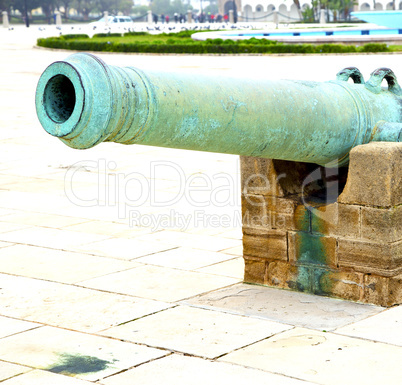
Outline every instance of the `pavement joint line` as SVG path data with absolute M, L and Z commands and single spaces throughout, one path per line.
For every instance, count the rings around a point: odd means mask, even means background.
M 35 330 L 45 326 L 47 326 L 48 325 L 41 324 L 40 325 L 33 327 L 29 329 L 24 330 L 17 332 L 1 337 L 0 336 L 0 340 L 6 339 L 6 338 L 14 336 L 25 332 Z M 38 323 L 37 321 L 25 321 L 27 322 Z M 22 319 L 15 319 L 20 321 Z M 1 358 L 0 361 L 2 360 Z
M 115 376 L 123 373 L 128 371 L 139 367 L 146 364 L 157 361 L 175 354 L 174 352 L 169 352 L 169 353 L 163 356 L 150 359 L 150 360 L 142 362 L 138 364 L 122 370 L 118 372 L 104 377 L 100 380 L 97 381 L 99 381 Z
M 399 345 L 388 342 L 383 342 L 385 341 L 371 339 L 359 336 L 353 336 L 348 334 L 344 334 L 340 332 L 336 331 L 338 330 L 336 328 L 335 330 L 328 332 L 339 336 L 346 337 L 359 340 L 377 344 L 387 345 L 394 346 L 398 348 L 402 347 Z
M 141 297 L 129 294 L 110 291 L 105 290 L 101 289 L 84 286 L 79 285 L 75 283 L 68 283 L 40 278 L 31 277 L 23 276 L 11 273 L 1 272 L 0 273 L 1 274 L 21 278 L 47 282 L 58 285 L 68 286 L 77 288 L 89 290 L 97 292 L 101 292 L 115 295 L 120 296 L 135 298 L 151 301 L 162 302 L 168 304 L 176 302 L 168 302 L 151 298 Z M 22 320 L 30 322 L 39 322 L 37 321 L 33 321 L 22 319 Z M 11 317 L 0 314 L 0 316 L 4 316 L 10 318 L 14 318 L 16 317 Z M 133 267 L 126 270 L 130 270 L 137 267 Z M 93 279 L 99 277 L 94 277 Z M 48 325 L 51 326 L 53 325 Z
M 291 327 L 285 330 L 274 333 L 273 334 L 266 337 L 264 337 L 256 341 L 251 342 L 240 347 L 232 349 L 230 352 L 224 353 L 219 356 L 215 357 L 214 359 L 218 360 L 219 359 L 226 356 L 226 355 L 230 354 L 239 350 L 241 350 L 250 346 L 252 346 L 258 343 L 269 339 L 275 336 L 288 332 L 288 331 L 296 329 L 298 327 L 290 325 Z M 271 322 L 273 321 L 269 321 L 267 322 Z
M 100 332 L 104 332 L 110 329 L 131 323 L 144 318 L 169 310 L 179 307 L 179 305 L 177 304 L 172 304 L 172 306 L 166 307 L 168 308 L 158 310 L 148 314 L 146 314 L 131 320 L 123 322 L 117 325 L 101 330 Z
M 71 249 L 63 249 L 65 248 L 58 249 L 50 247 L 37 245 L 26 243 L 17 243 L 13 242 L 13 246 L 18 245 L 34 247 L 41 248 L 49 250 L 52 250 L 65 252 L 72 253 L 89 255 L 101 258 L 104 258 L 112 260 L 122 261 L 133 262 L 133 258 L 132 260 L 127 260 L 115 257 L 107 256 L 91 253 L 90 253 L 83 251 L 79 251 Z M 107 238 L 101 241 L 109 240 L 107 239 L 113 239 L 113 237 L 111 238 Z M 6 242 L 10 243 L 11 242 L 1 240 L 1 242 Z M 87 245 L 85 244 L 81 244 L 77 246 Z M 21 230 L 12 230 L 15 231 L 19 231 L 24 229 L 19 229 Z M 23 277 L 31 278 L 32 277 L 24 276 Z M 128 270 L 132 268 L 127 269 Z M 0 235 L 1 237 L 1 232 Z M 8 273 L 3 273 L 6 274 Z M 57 282 L 59 281 L 54 281 Z
M 25 367 L 28 369 L 30 369 L 25 372 L 19 373 L 18 373 L 2 380 L 1 379 L 0 383 L 4 383 L 7 381 L 23 375 L 31 372 L 35 370 L 39 370 L 36 368 L 25 365 L 17 364 L 16 365 L 20 366 Z M 3 362 L 11 364 L 15 364 L 15 363 L 7 361 L 0 360 L 0 362 Z

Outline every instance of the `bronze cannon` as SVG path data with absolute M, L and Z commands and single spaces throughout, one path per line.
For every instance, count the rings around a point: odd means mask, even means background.
M 339 72 L 335 80 L 324 82 L 289 80 L 275 80 L 236 78 L 149 71 L 145 71 L 130 67 L 107 66 L 102 60 L 91 54 L 79 53 L 50 65 L 41 76 L 36 90 L 36 104 L 37 114 L 42 125 L 48 133 L 59 138 L 70 147 L 81 149 L 89 148 L 103 141 L 110 141 L 125 144 L 138 144 L 314 163 L 328 167 L 348 164 L 348 154 L 353 147 L 373 141 L 402 141 L 402 91 L 393 72 L 386 68 L 376 69 L 366 83 L 357 68 L 347 68 Z M 381 84 L 384 79 L 388 82 L 388 88 L 382 88 Z

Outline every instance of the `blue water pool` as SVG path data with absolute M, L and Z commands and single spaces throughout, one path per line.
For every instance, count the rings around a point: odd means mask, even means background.
M 357 30 L 315 31 L 298 31 L 276 32 L 269 33 L 265 32 L 257 33 L 259 32 L 229 33 L 225 33 L 225 36 L 237 36 L 261 38 L 269 36 L 272 37 L 304 36 L 318 37 L 321 36 L 355 36 L 368 35 L 372 36 L 385 35 L 402 35 L 402 28 L 400 29 L 365 29 Z
M 382 11 L 360 12 L 352 12 L 351 15 L 360 19 L 361 20 L 378 25 L 383 26 L 390 28 L 402 28 L 402 11 L 395 10 L 391 11 Z

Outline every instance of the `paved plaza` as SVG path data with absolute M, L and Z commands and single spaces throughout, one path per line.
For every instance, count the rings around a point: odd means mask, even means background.
M 37 120 L 34 103 L 35 89 L 40 75 L 49 64 L 67 57 L 72 53 L 34 48 L 36 37 L 59 33 L 50 26 L 44 32 L 33 26 L 0 31 L 0 383 L 7 385 L 78 385 L 229 384 L 388 384 L 402 384 L 402 307 L 384 308 L 241 283 L 243 275 L 239 160 L 237 156 L 111 143 L 104 143 L 85 151 L 71 149 L 44 131 Z M 390 67 L 402 79 L 402 54 L 303 56 L 201 56 L 114 54 L 98 54 L 106 63 L 114 65 L 222 76 L 241 76 L 329 81 L 344 67 L 357 66 L 366 78 L 377 67 Z

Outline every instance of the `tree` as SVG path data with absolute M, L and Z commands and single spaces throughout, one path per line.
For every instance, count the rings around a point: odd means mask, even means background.
M 152 4 L 151 5 L 151 9 L 154 14 L 159 14 L 157 15 L 165 14 L 165 15 L 170 13 L 171 7 L 170 0 L 153 0 Z
M 203 11 L 207 14 L 210 13 L 214 15 L 218 13 L 218 7 L 217 2 L 210 2 L 208 6 L 205 7 Z
M 170 11 L 169 13 L 172 14 L 177 13 L 181 14 L 185 14 L 187 11 L 192 9 L 193 7 L 189 4 L 185 4 L 180 0 L 173 0 L 171 4 Z
M 0 0 L 0 12 L 7 11 L 11 10 L 10 9 L 10 7 L 12 0 Z
M 128 16 L 132 13 L 133 5 L 133 1 L 131 0 L 120 0 L 119 9 L 123 14 L 124 15 Z
M 354 5 L 356 5 L 359 3 L 355 0 L 342 0 L 343 6 L 343 10 L 345 19 L 350 20 L 350 13 L 353 9 Z
M 135 15 L 142 15 L 146 14 L 149 9 L 148 6 L 140 5 L 136 6 L 135 5 L 132 9 L 132 13 Z
M 37 8 L 41 6 L 41 0 L 28 0 L 30 1 L 24 0 L 12 0 L 10 3 L 14 10 L 18 10 L 21 14 L 25 14 L 25 12 L 30 13 L 31 13 L 32 10 Z M 27 7 L 26 11 L 25 9 L 25 3 Z
M 64 16 L 67 20 L 68 17 L 68 14 L 70 6 L 70 5 L 72 2 L 72 0 L 58 0 L 61 5 L 63 6 L 64 10 Z
M 96 0 L 76 0 L 74 4 L 78 13 L 83 15 L 83 20 L 88 20 L 89 18 L 89 14 L 94 11 L 98 9 L 98 1 Z
M 330 0 L 328 4 L 328 9 L 330 9 L 332 11 L 333 17 L 334 22 L 338 21 L 338 18 L 342 10 L 342 7 L 341 0 Z
M 294 4 L 296 5 L 300 20 L 303 18 L 302 12 L 301 10 L 300 1 L 298 0 L 293 0 Z
M 41 0 L 40 3 L 43 13 L 44 13 L 48 23 L 50 24 L 52 21 L 53 16 L 56 8 L 57 6 L 57 0 Z

